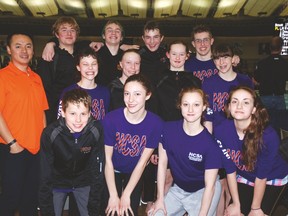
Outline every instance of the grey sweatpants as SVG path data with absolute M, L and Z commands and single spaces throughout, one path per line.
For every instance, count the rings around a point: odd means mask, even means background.
M 167 216 L 184 215 L 185 212 L 187 212 L 189 216 L 198 216 L 201 206 L 202 199 L 204 191 L 204 188 L 195 192 L 187 192 L 182 189 L 175 184 L 169 189 L 169 190 L 166 196 L 165 197 L 165 204 L 167 212 Z M 217 180 L 215 186 L 215 191 L 213 197 L 208 214 L 206 215 L 211 216 L 215 216 L 218 203 L 220 198 L 221 190 L 221 185 L 219 181 L 220 180 Z M 163 211 L 159 211 L 154 215 L 157 216 L 164 216 Z

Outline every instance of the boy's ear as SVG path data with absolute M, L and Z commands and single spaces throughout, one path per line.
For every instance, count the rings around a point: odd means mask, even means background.
M 152 92 L 151 92 L 147 94 L 145 99 L 146 101 L 149 100 L 152 94 Z
M 169 60 L 170 59 L 170 55 L 168 51 L 166 52 L 166 56 Z
M 64 119 L 65 117 L 65 112 L 62 108 L 61 110 L 61 115 Z

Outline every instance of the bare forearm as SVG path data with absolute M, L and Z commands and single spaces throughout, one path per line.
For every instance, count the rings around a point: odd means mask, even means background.
M 106 161 L 105 170 L 104 170 L 106 182 L 109 192 L 110 197 L 113 196 L 118 197 L 115 181 L 114 171 L 114 167 L 113 166 L 111 161 L 111 163 Z
M 264 194 L 266 187 L 266 181 L 268 180 L 264 179 L 260 179 L 256 178 L 254 188 L 253 200 L 252 202 L 251 209 L 254 209 L 261 208 L 261 205 Z
M 234 204 L 240 205 L 240 203 L 238 189 L 236 178 L 236 172 L 232 173 L 227 175 L 227 180 L 231 196 Z
M 125 189 L 124 190 L 123 194 L 130 196 L 135 187 L 142 175 L 147 163 L 151 156 L 153 152 L 153 149 L 144 149 L 144 150 L 139 161 L 138 162 L 132 173 L 128 183 Z
M 208 186 L 210 187 L 205 187 L 202 199 L 201 206 L 199 214 L 199 216 L 202 215 L 207 215 L 210 207 L 213 196 L 215 191 L 215 187 L 213 186 Z

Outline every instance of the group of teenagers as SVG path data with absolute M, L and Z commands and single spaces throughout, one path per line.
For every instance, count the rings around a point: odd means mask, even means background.
M 68 194 L 73 194 L 80 215 L 137 215 L 141 198 L 150 203 L 147 207 L 147 215 L 212 215 L 224 216 L 242 215 L 257 216 L 270 214 L 276 201 L 285 188 L 288 181 L 288 164 L 281 157 L 279 153 L 280 138 L 276 130 L 270 126 L 268 113 L 254 90 L 253 82 L 248 76 L 234 71 L 233 66 L 239 62 L 239 57 L 234 55 L 233 48 L 227 44 L 219 44 L 212 49 L 214 39 L 209 28 L 203 25 L 196 26 L 192 33 L 192 44 L 196 51 L 196 55 L 190 55 L 188 46 L 181 40 L 173 41 L 165 48 L 161 43 L 164 37 L 159 24 L 153 21 L 148 22 L 143 29 L 143 47 L 120 44 L 124 36 L 124 29 L 118 21 L 108 21 L 102 32 L 104 44 L 87 41 L 76 41 L 80 28 L 72 17 L 62 17 L 57 20 L 52 29 L 56 38 L 47 44 L 43 53 L 43 59 L 38 62 L 37 72 L 41 78 L 49 106 L 44 106 L 47 124 L 39 138 L 39 153 L 40 164 L 38 195 L 38 205 L 42 216 L 61 215 Z M 0 215 L 11 216 L 17 208 L 16 204 L 3 214 L 0 209 Z M 1 209 L 8 193 L 8 189 L 2 191 L 0 202 Z M 4 168 L 1 167 L 2 184 L 5 188 Z M 76 83 L 74 74 L 81 75 Z M 4 139 L 0 129 L 0 134 L 5 143 L 12 144 Z M 157 183 L 157 195 L 155 196 L 155 179 Z M 1 74 L 0 70 L 0 84 L 4 83 Z M 3 101 L 0 108 L 4 109 Z M 6 48 L 10 49 L 11 43 Z

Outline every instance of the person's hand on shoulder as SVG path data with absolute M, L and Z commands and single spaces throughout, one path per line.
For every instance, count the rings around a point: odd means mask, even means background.
M 55 54 L 54 48 L 55 44 L 54 42 L 50 42 L 46 44 L 44 48 L 42 53 L 42 57 L 44 60 L 49 62 L 52 61 Z
M 104 45 L 104 43 L 100 42 L 92 42 L 88 45 L 96 52 L 99 51 Z
M 140 46 L 138 45 L 134 45 L 122 44 L 120 47 L 121 50 L 125 51 L 129 49 L 135 49 L 139 50 Z

